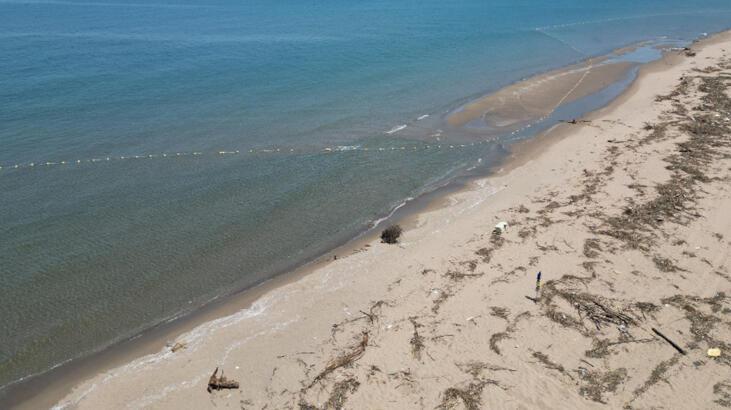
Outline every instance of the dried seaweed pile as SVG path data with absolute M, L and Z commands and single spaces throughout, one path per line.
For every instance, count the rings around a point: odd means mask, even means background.
M 605 372 L 595 371 L 585 371 L 580 373 L 582 385 L 579 389 L 579 394 L 599 403 L 607 403 L 602 399 L 605 393 L 614 393 L 620 385 L 627 379 L 627 369 L 623 368 Z
M 445 410 L 455 408 L 460 401 L 461 401 L 467 410 L 481 410 L 481 397 L 483 389 L 487 383 L 483 382 L 474 382 L 462 388 L 452 387 L 445 390 L 442 395 L 442 401 L 436 409 Z
M 513 370 L 497 366 L 492 366 L 479 362 L 473 361 L 457 366 L 464 372 L 472 376 L 472 381 L 463 383 L 461 387 L 455 386 L 447 388 L 442 394 L 442 401 L 435 409 L 442 410 L 451 409 L 457 407 L 461 402 L 466 410 L 478 410 L 483 408 L 482 403 L 482 395 L 486 386 L 493 385 L 505 390 L 508 390 L 495 380 L 481 377 L 482 370 L 505 371 L 513 371 Z
M 731 114 L 731 101 L 724 91 L 726 87 L 725 80 L 718 77 L 698 77 L 698 90 L 703 94 L 701 98 L 702 104 L 693 115 L 684 115 L 678 119 L 654 125 L 651 134 L 638 143 L 644 144 L 664 137 L 669 128 L 673 128 L 688 136 L 688 140 L 678 143 L 676 152 L 665 159 L 668 164 L 667 168 L 672 172 L 670 180 L 656 187 L 657 197 L 642 203 L 630 202 L 621 215 L 604 218 L 605 227 L 599 233 L 612 237 L 622 242 L 629 248 L 647 251 L 654 245 L 657 233 L 655 231 L 659 226 L 668 221 L 680 224 L 686 224 L 699 216 L 694 206 L 700 195 L 698 184 L 714 180 L 706 175 L 716 160 L 729 157 L 723 148 L 731 147 L 731 124 L 728 119 Z M 685 79 L 673 93 L 674 97 L 687 95 L 692 81 Z
M 410 340 L 410 344 L 412 347 L 412 354 L 415 359 L 421 360 L 421 355 L 422 351 L 425 347 L 424 341 L 424 337 L 418 333 L 418 329 L 423 326 L 417 322 L 415 317 L 408 318 L 412 324 L 413 328 L 413 334 Z
M 369 333 L 365 330 L 361 335 L 360 341 L 346 352 L 332 359 L 326 366 L 313 380 L 304 390 L 306 390 L 310 388 L 320 381 L 327 377 L 332 372 L 340 368 L 350 365 L 362 357 L 365 353 L 369 338 Z
M 542 289 L 539 301 L 547 317 L 551 320 L 563 326 L 572 328 L 587 336 L 591 336 L 592 332 L 583 324 L 585 320 L 591 322 L 598 331 L 604 326 L 615 325 L 626 327 L 637 324 L 638 318 L 633 309 L 631 304 L 625 304 L 596 295 L 590 294 L 568 286 L 568 282 L 582 280 L 581 278 L 571 277 L 565 277 L 561 279 L 546 282 Z M 555 302 L 557 298 L 564 301 L 575 310 L 576 316 L 569 311 L 565 311 Z M 620 304 L 621 308 L 613 307 Z

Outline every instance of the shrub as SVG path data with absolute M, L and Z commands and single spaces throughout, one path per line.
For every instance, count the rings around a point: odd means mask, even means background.
M 394 244 L 398 242 L 398 240 L 402 233 L 402 228 L 398 225 L 392 225 L 381 232 L 381 238 L 382 242 L 390 244 Z

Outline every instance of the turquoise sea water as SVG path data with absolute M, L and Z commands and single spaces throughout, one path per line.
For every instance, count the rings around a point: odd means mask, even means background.
M 0 1 L 0 349 L 0 387 L 111 344 L 222 295 L 251 286 L 349 239 L 402 202 L 477 165 L 488 165 L 504 154 L 504 148 L 479 134 L 463 135 L 444 126 L 444 115 L 469 100 L 524 77 L 640 41 L 664 38 L 682 41 L 731 27 L 731 5 L 726 1 L 649 0 L 645 1 L 397 1 L 114 1 Z

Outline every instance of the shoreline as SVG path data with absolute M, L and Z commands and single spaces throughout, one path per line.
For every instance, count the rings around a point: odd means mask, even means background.
M 159 328 L 152 331 L 160 331 L 159 335 L 141 335 L 154 340 L 148 340 L 146 347 L 142 349 L 138 346 L 131 348 L 127 356 L 118 351 L 119 357 L 114 359 L 115 354 L 109 353 L 112 357 L 107 367 L 103 367 L 101 371 L 106 371 L 120 363 L 126 363 L 129 358 L 156 352 L 163 348 L 167 340 L 174 335 L 178 337 L 211 320 L 229 315 L 251 307 L 256 301 L 273 291 L 299 281 L 315 271 L 331 265 L 331 255 L 337 253 L 350 255 L 355 251 L 372 242 L 377 232 L 373 229 L 353 240 L 287 273 L 281 274 L 255 287 L 223 297 L 207 305 L 198 311 L 173 321 L 189 323 L 166 323 Z M 520 142 L 512 146 L 513 152 L 492 176 L 475 178 L 468 186 L 458 188 L 446 194 L 434 195 L 430 203 L 419 203 L 424 208 L 418 212 L 405 208 L 403 217 L 410 226 L 417 226 L 421 214 L 429 213 L 445 207 L 445 202 L 451 202 L 450 196 L 474 189 L 473 185 L 485 180 L 496 179 L 532 160 L 542 148 L 554 144 L 571 132 L 571 125 L 558 125 L 532 139 Z M 660 61 L 643 65 L 639 76 L 634 82 L 607 106 L 587 115 L 588 118 L 610 111 L 627 99 L 636 87 L 645 73 L 662 64 L 668 64 L 664 57 Z M 96 374 L 92 369 L 95 364 L 91 362 L 87 374 Z M 700 47 L 707 43 L 712 43 L 712 36 L 701 44 L 695 43 Z M 79 379 L 65 385 L 77 385 Z M 113 345 L 109 350 L 117 348 Z M 97 354 L 93 354 L 92 361 Z M 21 407 L 27 403 L 21 403 Z

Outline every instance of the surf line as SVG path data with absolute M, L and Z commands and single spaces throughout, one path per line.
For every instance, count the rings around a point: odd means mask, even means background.
M 103 156 L 85 159 L 53 161 L 43 161 L 19 163 L 8 165 L 0 165 L 0 172 L 25 169 L 71 167 L 93 164 L 101 164 L 125 161 L 162 160 L 180 159 L 194 157 L 221 158 L 248 155 L 285 155 L 307 155 L 322 154 L 331 155 L 349 153 L 358 153 L 373 152 L 377 153 L 392 152 L 416 152 L 458 150 L 490 143 L 496 141 L 499 137 L 494 137 L 483 140 L 466 143 L 443 143 L 379 147 L 353 146 L 332 146 L 323 148 L 319 150 L 306 150 L 291 148 L 268 148 L 241 150 L 223 150 L 206 152 L 200 151 L 164 153 L 153 153 L 133 155 L 115 156 Z

